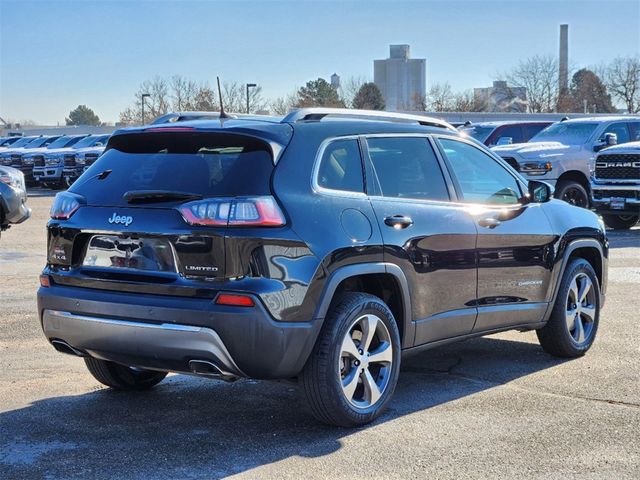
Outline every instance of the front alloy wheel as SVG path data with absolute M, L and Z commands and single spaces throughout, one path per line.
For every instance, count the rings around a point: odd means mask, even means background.
M 563 274 L 552 312 L 545 326 L 536 332 L 541 345 L 545 351 L 555 356 L 572 358 L 583 355 L 591 346 L 595 339 L 599 323 L 600 305 L 600 293 L 598 280 L 592 265 L 583 258 L 574 258 L 568 264 Z

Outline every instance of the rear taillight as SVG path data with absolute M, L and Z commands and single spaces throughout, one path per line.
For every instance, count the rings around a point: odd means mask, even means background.
M 78 209 L 81 206 L 80 201 L 78 196 L 68 192 L 61 192 L 56 195 L 50 211 L 50 215 L 52 219 L 63 220 L 69 219 Z
M 181 206 L 179 210 L 186 222 L 192 225 L 215 226 L 282 226 L 286 222 L 283 214 L 273 197 L 269 196 L 262 196 L 258 197 L 228 198 L 214 198 L 190 202 Z

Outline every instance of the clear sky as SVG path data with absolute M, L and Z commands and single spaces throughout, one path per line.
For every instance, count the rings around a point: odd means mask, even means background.
M 265 97 L 282 96 L 311 79 L 337 72 L 344 79 L 353 76 L 373 77 L 373 59 L 387 58 L 389 43 L 410 43 L 413 58 L 427 58 L 427 84 L 448 81 L 456 91 L 490 84 L 498 72 L 506 72 L 522 58 L 558 53 L 559 23 L 569 23 L 569 59 L 572 67 L 595 66 L 615 56 L 640 55 L 640 0 L 584 0 L 370 1 L 193 1 L 189 0 L 141 1 L 112 0 L 60 1 L 0 0 L 0 117 L 56 125 L 78 104 L 88 104 L 103 121 L 118 121 L 120 111 L 129 106 L 140 83 L 157 75 L 166 76 L 178 74 L 213 85 L 218 74 L 223 80 L 260 83 Z

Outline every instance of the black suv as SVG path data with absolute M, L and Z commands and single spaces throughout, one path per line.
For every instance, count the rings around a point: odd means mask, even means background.
M 297 379 L 315 416 L 326 423 L 348 426 L 367 423 L 379 415 L 392 396 L 400 371 L 401 354 L 473 337 L 511 329 L 536 330 L 543 348 L 552 354 L 570 358 L 584 354 L 594 342 L 607 281 L 608 246 L 604 228 L 594 213 L 551 198 L 551 187 L 541 182 L 526 182 L 509 165 L 475 141 L 462 136 L 446 122 L 419 116 L 377 112 L 303 108 L 283 118 L 225 118 L 120 130 L 111 137 L 104 153 L 67 191 L 56 195 L 48 228 L 48 258 L 38 293 L 38 310 L 45 336 L 58 351 L 84 357 L 87 367 L 99 382 L 117 389 L 146 389 L 160 382 L 170 370 L 215 378 Z

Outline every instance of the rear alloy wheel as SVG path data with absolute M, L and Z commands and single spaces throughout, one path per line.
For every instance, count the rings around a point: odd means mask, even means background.
M 579 183 L 571 181 L 560 181 L 557 186 L 555 197 L 572 205 L 584 208 L 589 208 L 589 197 L 585 188 Z
M 301 385 L 314 416 L 324 423 L 346 427 L 363 425 L 372 421 L 380 415 L 393 394 L 397 381 L 400 363 L 400 341 L 398 329 L 393 315 L 385 303 L 377 297 L 368 294 L 348 292 L 342 295 L 330 310 L 316 345 L 301 375 Z
M 101 383 L 116 390 L 144 390 L 149 389 L 161 382 L 166 376 L 168 372 L 154 371 L 125 366 L 108 361 L 96 359 L 91 357 L 85 357 L 85 363 L 89 372 Z
M 598 280 L 592 267 L 585 259 L 575 259 L 570 262 L 565 271 L 555 303 L 549 320 L 543 328 L 537 331 L 538 338 L 544 350 L 553 355 L 563 357 L 577 357 L 583 355 L 591 346 L 595 338 L 599 322 L 600 304 L 600 294 Z
M 640 218 L 640 215 L 624 215 L 608 214 L 604 214 L 603 217 L 604 223 L 609 227 L 616 230 L 620 229 L 622 230 L 631 228 L 637 224 Z

